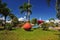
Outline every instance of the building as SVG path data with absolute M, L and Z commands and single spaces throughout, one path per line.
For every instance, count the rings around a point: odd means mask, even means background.
M 3 18 L 5 17 L 1 17 L 0 20 L 0 26 L 2 26 L 2 24 L 3 24 L 5 19 Z
M 56 19 L 54 20 L 50 20 L 52 21 L 46 20 L 44 21 L 47 23 L 53 22 L 56 23 L 60 23 L 60 20 Z

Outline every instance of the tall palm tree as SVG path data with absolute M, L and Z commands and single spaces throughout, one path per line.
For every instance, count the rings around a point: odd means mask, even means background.
M 2 12 L 1 12 L 2 14 L 5 18 L 5 25 L 6 23 L 6 19 L 10 12 L 9 8 L 4 8 Z M 6 28 L 6 24 L 5 27 L 3 28 Z
M 19 8 L 21 11 L 22 14 L 24 12 L 27 20 L 30 20 L 30 15 L 32 12 L 30 8 L 32 7 L 32 5 L 27 3 L 25 3 L 21 6 L 19 6 Z
M 10 12 L 10 9 L 8 8 L 6 3 L 2 3 L 1 0 L 0 1 L 0 14 L 2 14 L 5 18 L 5 24 L 6 24 L 6 19 Z M 6 28 L 6 25 L 5 26 L 4 24 L 4 28 Z
M 56 8 L 57 15 L 56 15 L 59 20 L 60 18 L 60 0 L 54 0 L 56 1 L 56 5 L 55 10 Z M 53 0 L 47 0 L 48 6 L 50 6 L 50 2 Z
M 2 0 L 0 0 L 0 14 L 2 14 L 5 18 L 5 22 L 4 29 L 6 29 L 6 19 L 8 15 L 11 19 L 13 19 L 18 20 L 16 16 L 13 14 L 12 14 L 10 9 L 8 8 L 6 3 L 2 3 Z
M 28 11 L 28 22 L 30 19 L 30 13 L 33 13 L 30 11 Z M 28 0 L 28 5 L 30 5 L 30 0 Z M 30 6 L 29 8 L 28 6 L 28 10 L 31 10 Z M 32 7 L 32 6 L 31 5 L 31 7 Z

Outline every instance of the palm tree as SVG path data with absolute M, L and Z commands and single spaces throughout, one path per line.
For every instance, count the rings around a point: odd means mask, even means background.
M 19 22 L 18 23 L 18 18 L 12 13 L 10 13 L 9 16 L 11 18 L 11 22 L 13 26 L 16 26 Z
M 6 19 L 8 15 L 11 19 L 15 19 L 13 20 L 15 23 L 18 19 L 17 18 L 14 14 L 12 14 L 10 9 L 8 8 L 6 3 L 2 3 L 2 1 L 0 0 L 0 14 L 2 14 L 5 18 L 5 22 L 4 29 L 6 29 Z M 14 21 L 14 20 L 15 20 L 16 21 Z
M 55 0 L 56 2 L 56 7 L 55 8 L 57 12 L 57 15 L 56 15 L 59 20 L 60 18 L 60 0 Z M 47 3 L 50 8 L 50 2 L 53 0 L 47 0 Z
M 32 12 L 30 8 L 32 7 L 32 5 L 28 3 L 24 3 L 21 7 L 20 5 L 19 8 L 21 11 L 22 14 L 24 12 L 26 16 L 26 19 L 29 20 L 30 20 L 30 15 Z
M 15 17 L 17 17 L 12 13 L 11 12 L 8 16 L 12 19 Z
M 6 3 L 2 3 L 1 0 L 0 1 L 0 14 L 2 14 L 5 18 L 5 23 L 6 24 L 6 19 L 10 12 L 10 9 L 8 8 Z M 5 25 L 4 26 L 4 30 L 6 27 L 6 25 Z
M 6 23 L 6 19 L 10 12 L 9 8 L 4 8 L 2 12 L 2 14 L 5 18 L 5 25 Z M 6 29 L 6 26 L 5 27 Z
M 56 16 L 60 21 L 60 12 L 59 13 L 58 12 Z
M 0 0 L 0 14 L 3 10 L 3 9 L 7 7 L 7 4 L 6 3 L 2 3 L 2 1 Z

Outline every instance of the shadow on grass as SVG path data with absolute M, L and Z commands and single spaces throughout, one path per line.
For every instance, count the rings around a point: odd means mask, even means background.
M 4 30 L 4 28 L 0 28 L 0 31 Z
M 15 28 L 10 28 L 12 29 L 6 29 L 7 30 L 11 30 L 9 31 L 16 30 L 16 28 Z M 5 30 L 4 28 L 0 28 L 0 32 L 1 31 Z
M 4 29 L 0 31 L 2 32 L 0 34 L 5 35 L 9 35 L 14 33 L 15 32 L 11 32 L 17 29 L 13 29 L 9 30 L 11 29 L 5 29 L 7 30 Z
M 24 28 L 25 31 L 32 32 L 34 30 L 30 29 L 32 30 L 25 30 Z
M 56 33 L 58 34 L 54 34 L 58 36 L 58 40 L 60 40 L 60 33 Z
M 17 29 L 7 29 L 11 31 L 12 31 Z

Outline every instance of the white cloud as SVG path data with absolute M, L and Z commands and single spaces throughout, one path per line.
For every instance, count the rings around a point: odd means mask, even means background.
M 0 20 L 5 20 L 3 16 L 1 19 L 0 17 Z
M 20 17 L 22 18 L 18 18 L 18 21 L 26 21 L 26 17 Z
M 48 21 L 50 20 L 45 20 L 46 23 L 50 22 Z

